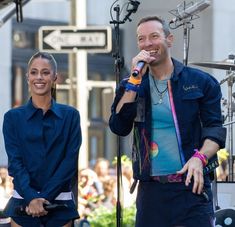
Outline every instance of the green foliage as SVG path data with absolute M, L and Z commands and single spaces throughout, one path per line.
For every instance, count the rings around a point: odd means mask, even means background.
M 124 165 L 131 166 L 132 164 L 131 159 L 126 155 L 122 155 L 121 158 L 121 163 Z M 117 157 L 114 157 L 114 161 L 113 159 L 112 163 L 114 165 L 118 164 L 117 163 Z
M 132 207 L 124 208 L 123 213 L 123 227 L 134 227 L 135 225 L 135 221 L 136 209 L 135 205 L 130 206 Z
M 116 208 L 114 208 L 111 210 L 108 209 L 102 206 L 98 208 L 88 216 L 88 220 L 90 223 L 91 227 L 112 227 L 116 226 Z M 125 208 L 123 208 L 122 213 L 123 214 L 122 227 L 134 227 L 135 225 L 135 217 L 136 209 L 134 204 L 133 206 Z

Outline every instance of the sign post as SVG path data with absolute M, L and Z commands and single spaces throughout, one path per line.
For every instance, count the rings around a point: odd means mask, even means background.
M 89 126 L 88 117 L 88 108 L 87 103 L 88 103 L 87 74 L 87 53 L 106 53 L 111 52 L 112 46 L 112 42 L 111 27 L 102 27 L 98 26 L 92 27 L 86 27 L 86 14 L 83 12 L 86 12 L 86 0 L 79 0 L 75 2 L 76 14 L 75 26 L 44 26 L 40 27 L 39 32 L 39 50 L 52 53 L 75 53 L 76 68 L 76 101 L 77 107 L 80 113 L 81 120 L 82 140 L 82 144 L 80 149 L 79 164 L 79 168 L 86 168 L 88 165 L 88 146 L 88 124 Z

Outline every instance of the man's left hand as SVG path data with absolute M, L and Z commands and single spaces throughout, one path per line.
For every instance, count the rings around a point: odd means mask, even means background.
M 200 159 L 196 157 L 191 157 L 188 161 L 183 167 L 180 171 L 177 171 L 177 174 L 183 174 L 187 173 L 185 183 L 186 186 L 188 186 L 191 182 L 193 178 L 193 188 L 192 192 L 194 193 L 201 194 L 203 189 L 204 184 L 203 171 L 203 167 L 202 163 Z

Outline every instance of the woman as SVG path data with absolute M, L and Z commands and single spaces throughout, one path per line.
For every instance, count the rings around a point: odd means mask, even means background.
M 39 52 L 32 56 L 28 63 L 27 76 L 27 80 L 31 95 L 30 100 L 24 105 L 10 110 L 4 115 L 3 130 L 6 151 L 8 156 L 9 170 L 9 174 L 13 177 L 14 189 L 12 197 L 5 209 L 5 214 L 12 218 L 11 226 L 16 227 L 22 226 L 27 227 L 37 226 L 56 227 L 62 226 L 69 227 L 72 225 L 72 220 L 79 217 L 73 198 L 71 190 L 71 182 L 77 170 L 77 166 L 78 154 L 81 143 L 80 114 L 75 108 L 65 105 L 56 103 L 52 96 L 51 91 L 55 84 L 57 77 L 57 64 L 53 56 L 47 53 Z M 51 212 L 44 209 L 45 204 L 66 204 L 64 208 Z M 19 207 L 24 207 L 27 215 L 20 215 L 15 211 Z

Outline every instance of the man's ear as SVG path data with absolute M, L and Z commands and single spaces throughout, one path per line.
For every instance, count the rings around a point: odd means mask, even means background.
M 172 47 L 173 42 L 174 38 L 173 34 L 170 33 L 167 37 L 166 39 L 168 47 Z

